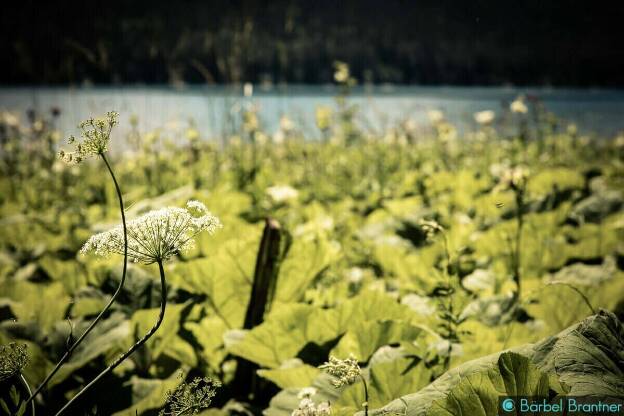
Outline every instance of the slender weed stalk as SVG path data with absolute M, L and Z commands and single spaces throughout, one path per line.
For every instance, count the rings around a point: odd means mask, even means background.
M 439 283 L 435 290 L 434 294 L 439 300 L 439 316 L 441 320 L 440 329 L 440 334 L 444 340 L 448 342 L 448 346 L 444 358 L 443 365 L 444 371 L 448 371 L 450 367 L 452 351 L 453 345 L 460 342 L 458 326 L 464 321 L 455 308 L 453 296 L 456 292 L 456 279 L 453 278 L 451 271 L 451 256 L 445 229 L 440 224 L 433 220 L 421 220 L 420 225 L 426 235 L 427 240 L 432 241 L 436 235 L 441 235 L 442 239 L 445 258 L 445 265 L 443 269 L 444 280 Z
M 516 230 L 513 243 L 511 249 L 511 266 L 512 278 L 517 287 L 514 293 L 514 298 L 517 302 L 521 297 L 521 275 L 522 233 L 525 221 L 524 217 L 525 213 L 526 193 L 528 181 L 528 174 L 527 170 L 521 167 L 516 167 L 506 171 L 501 179 L 499 186 L 505 189 L 510 189 L 514 193 L 514 197 L 516 208 L 515 212 Z
M 107 304 L 78 339 L 72 345 L 68 347 L 64 354 L 52 370 L 29 397 L 27 403 L 32 402 L 35 398 L 70 357 L 75 349 L 83 342 L 86 337 L 101 320 L 111 307 L 121 292 L 124 285 L 127 271 L 127 235 L 124 202 L 121 189 L 112 168 L 105 155 L 108 150 L 108 146 L 112 129 L 118 122 L 118 112 L 108 112 L 105 118 L 90 119 L 80 124 L 82 142 L 77 143 L 73 135 L 68 142 L 75 145 L 75 152 L 70 153 L 60 150 L 59 156 L 67 163 L 79 163 L 87 157 L 94 156 L 100 157 L 105 165 L 113 181 L 117 195 L 122 222 L 124 247 L 123 254 L 124 258 L 121 279 L 113 295 Z

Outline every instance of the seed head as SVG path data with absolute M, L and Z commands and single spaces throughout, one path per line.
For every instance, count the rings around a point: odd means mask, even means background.
M 197 414 L 210 406 L 212 399 L 216 394 L 216 391 L 221 385 L 220 381 L 209 378 L 201 378 L 197 377 L 191 383 L 183 383 L 172 391 L 168 391 L 165 406 L 158 415 L 161 416 L 179 416 Z
M 149 212 L 127 223 L 128 249 L 128 256 L 132 261 L 148 264 L 165 261 L 171 258 L 180 252 L 192 248 L 194 244 L 194 237 L 199 233 L 205 231 L 212 235 L 217 229 L 222 227 L 220 220 L 209 212 L 203 203 L 196 201 L 188 201 L 185 208 L 169 207 Z M 93 251 L 96 255 L 108 257 L 111 253 L 124 255 L 124 233 L 122 224 L 112 229 L 92 236 L 84 245 L 81 250 L 83 254 Z
M 29 360 L 26 349 L 27 349 L 26 344 L 9 343 L 11 344 L 0 346 L 0 381 L 8 379 L 21 372 L 22 369 L 28 364 Z
M 74 151 L 70 152 L 60 151 L 59 155 L 61 159 L 68 163 L 79 163 L 86 158 L 103 154 L 108 150 L 108 146 L 112 129 L 118 122 L 119 113 L 110 110 L 104 117 L 96 118 L 91 118 L 80 123 L 79 127 L 81 131 L 79 140 L 72 136 L 68 138 L 67 143 L 74 146 Z

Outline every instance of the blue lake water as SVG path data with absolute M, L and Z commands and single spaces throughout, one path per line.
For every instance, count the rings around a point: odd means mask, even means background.
M 240 118 L 241 109 L 256 104 L 265 131 L 273 132 L 278 128 L 280 116 L 285 115 L 291 119 L 310 137 L 319 137 L 314 121 L 314 109 L 320 105 L 335 105 L 335 88 L 331 86 L 296 86 L 265 88 L 255 87 L 251 96 L 244 96 L 242 87 L 188 87 L 181 89 L 166 87 L 103 87 L 57 88 L 35 87 L 0 88 L 0 109 L 22 112 L 31 109 L 46 113 L 54 106 L 62 110 L 57 125 L 66 134 L 74 132 L 80 120 L 112 110 L 121 112 L 120 134 L 129 128 L 130 115 L 138 116 L 141 132 L 157 128 L 166 128 L 179 133 L 193 121 L 204 137 L 221 137 L 234 129 Z M 510 101 L 520 94 L 528 94 L 539 97 L 548 110 L 567 122 L 574 122 L 581 131 L 610 136 L 624 130 L 624 90 L 585 89 L 449 87 L 377 86 L 357 88 L 349 98 L 350 102 L 359 106 L 361 123 L 372 130 L 382 129 L 400 120 L 411 118 L 417 123 L 427 124 L 426 110 L 438 109 L 444 112 L 448 120 L 456 124 L 462 129 L 476 129 L 473 114 L 478 111 L 493 110 L 500 116 Z

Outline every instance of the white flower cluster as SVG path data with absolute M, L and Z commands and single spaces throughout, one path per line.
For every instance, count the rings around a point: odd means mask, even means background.
M 505 188 L 514 190 L 519 189 L 525 187 L 529 176 L 529 171 L 525 168 L 521 166 L 517 166 L 506 170 L 502 173 L 498 187 L 505 189 Z
M 490 110 L 485 110 L 478 112 L 474 113 L 474 118 L 477 123 L 483 125 L 487 125 L 493 122 L 495 118 L 495 114 L 494 111 Z
M 179 252 L 192 248 L 194 242 L 193 238 L 203 230 L 211 234 L 223 226 L 217 217 L 208 212 L 204 204 L 198 201 L 188 201 L 185 208 L 169 207 L 149 212 L 143 216 L 127 222 L 128 250 L 128 257 L 131 261 L 149 264 L 168 260 Z M 106 257 L 113 253 L 124 255 L 124 232 L 122 224 L 112 229 L 92 236 L 81 249 L 81 253 L 93 252 L 97 255 Z
M 266 193 L 273 202 L 277 204 L 285 203 L 289 201 L 294 200 L 298 197 L 299 193 L 296 189 L 287 185 L 276 185 L 266 189 Z
M 331 415 L 331 408 L 329 402 L 325 402 L 318 404 L 314 403 L 311 398 L 317 393 L 316 389 L 312 387 L 309 387 L 302 389 L 298 396 L 301 400 L 298 406 L 291 414 L 291 416 L 327 416 Z
M 332 383 L 334 387 L 339 388 L 345 385 L 350 385 L 356 382 L 361 375 L 361 371 L 356 359 L 351 355 L 349 358 L 342 360 L 330 355 L 329 361 L 319 367 L 321 369 L 326 371 L 326 372 L 334 377 Z
M 528 112 L 528 108 L 525 103 L 524 100 L 524 96 L 520 95 L 515 100 L 511 102 L 510 107 L 511 112 L 514 113 L 525 114 Z
M 59 155 L 62 160 L 68 163 L 79 163 L 86 158 L 92 156 L 96 156 L 104 153 L 108 150 L 108 146 L 112 129 L 118 122 L 119 113 L 112 111 L 107 113 L 105 117 L 95 119 L 91 118 L 80 123 L 79 127 L 81 130 L 81 141 L 79 141 L 73 136 L 69 136 L 68 143 L 75 146 L 75 151 L 71 152 L 60 151 Z

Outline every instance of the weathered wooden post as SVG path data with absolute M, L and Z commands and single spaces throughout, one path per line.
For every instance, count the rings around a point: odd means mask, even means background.
M 278 221 L 267 217 L 257 256 L 250 299 L 247 307 L 243 329 L 250 330 L 263 322 L 265 314 L 269 309 L 274 296 L 282 253 L 282 237 L 283 231 Z M 256 372 L 258 365 L 240 357 L 237 360 L 237 366 L 233 385 L 233 389 L 237 397 L 252 401 L 256 398 L 258 390 L 258 382 Z

